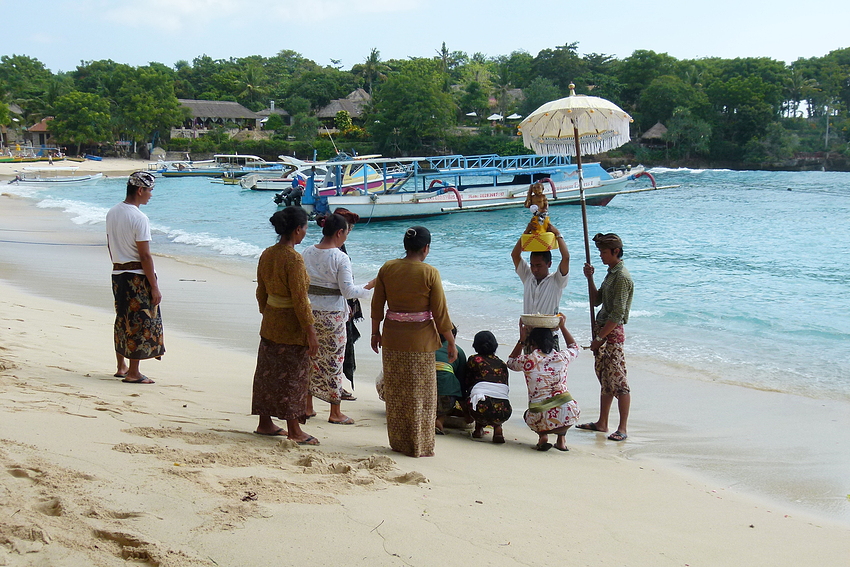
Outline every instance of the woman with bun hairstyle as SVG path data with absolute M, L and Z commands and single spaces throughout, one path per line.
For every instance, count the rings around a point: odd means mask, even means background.
M 318 343 L 308 296 L 309 280 L 302 257 L 293 247 L 304 240 L 307 230 L 307 214 L 299 207 L 291 206 L 275 213 L 270 219 L 280 240 L 261 254 L 258 265 L 256 294 L 262 318 L 260 333 L 261 337 L 253 385 L 252 414 L 260 416 L 256 434 L 272 436 L 285 436 L 301 445 L 319 445 L 318 439 L 301 430 L 299 420 L 304 420 L 309 384 L 310 358 L 318 352 Z M 287 429 L 276 426 L 271 417 L 286 420 Z
M 435 433 L 434 422 L 437 400 L 435 353 L 441 346 L 441 335 L 447 342 L 448 362 L 454 362 L 458 356 L 440 276 L 437 269 L 424 262 L 430 251 L 431 235 L 427 228 L 419 225 L 406 229 L 403 241 L 405 257 L 386 262 L 378 272 L 371 305 L 372 328 L 371 347 L 377 354 L 381 348 L 389 443 L 393 450 L 412 457 L 433 456 Z
M 350 225 L 343 216 L 333 213 L 320 220 L 323 236 L 320 242 L 304 250 L 303 255 L 305 266 L 310 279 L 309 294 L 319 345 L 318 353 L 312 358 L 310 378 L 310 396 L 307 406 L 308 415 L 312 414 L 312 396 L 316 397 L 330 404 L 330 415 L 328 421 L 333 424 L 350 425 L 355 421 L 341 412 L 343 368 L 347 338 L 346 323 L 349 318 L 349 307 L 346 300 L 367 297 L 374 286 L 374 280 L 360 286 L 354 284 L 351 262 L 347 254 L 340 249 L 344 244 L 350 231 Z

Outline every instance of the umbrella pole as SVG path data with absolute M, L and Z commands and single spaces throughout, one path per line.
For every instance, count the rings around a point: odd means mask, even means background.
M 591 264 L 586 201 L 583 185 L 583 177 L 578 128 L 574 125 L 574 136 L 579 184 L 580 202 L 581 206 L 586 263 Z M 590 312 L 591 332 L 591 341 L 593 338 L 595 319 L 595 311 L 592 296 L 592 282 L 588 279 L 588 291 Z

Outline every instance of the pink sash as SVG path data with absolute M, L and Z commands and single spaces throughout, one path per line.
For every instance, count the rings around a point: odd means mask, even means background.
M 430 311 L 416 312 L 398 312 L 387 310 L 385 318 L 388 320 L 403 322 L 424 322 L 433 319 L 433 315 Z

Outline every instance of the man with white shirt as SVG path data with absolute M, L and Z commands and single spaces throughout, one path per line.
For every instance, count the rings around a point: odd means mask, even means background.
M 559 305 L 562 293 L 568 282 L 569 262 L 570 256 L 563 237 L 558 229 L 550 223 L 547 231 L 555 234 L 561 259 L 555 272 L 549 273 L 552 263 L 552 256 L 550 251 L 531 253 L 529 263 L 522 258 L 522 237 L 518 240 L 511 253 L 516 272 L 524 285 L 523 314 L 540 314 L 553 315 L 559 313 Z
M 117 366 L 115 376 L 122 378 L 124 382 L 138 384 L 153 384 L 154 381 L 141 374 L 139 367 L 141 359 L 160 358 L 165 353 L 162 322 L 159 307 L 162 297 L 158 284 L 150 247 L 151 236 L 149 218 L 138 208 L 149 202 L 155 182 L 153 175 L 142 170 L 129 175 L 125 200 L 110 209 L 106 217 L 107 244 L 112 262 L 112 284 L 116 314 L 114 329 L 114 338 Z

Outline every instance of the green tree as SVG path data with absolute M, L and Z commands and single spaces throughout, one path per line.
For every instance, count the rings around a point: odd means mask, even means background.
M 181 108 L 173 90 L 174 81 L 168 72 L 155 66 L 137 68 L 121 86 L 116 94 L 116 116 L 119 127 L 124 135 L 129 139 L 138 142 L 149 140 L 155 131 L 159 131 L 162 136 L 169 137 L 171 127 L 179 125 L 186 116 L 186 111 Z
M 561 94 L 560 90 L 551 80 L 541 77 L 535 77 L 524 91 L 525 98 L 520 108 L 520 112 L 523 116 L 527 116 L 546 102 L 552 101 L 561 98 Z
M 768 83 L 758 76 L 734 76 L 726 81 L 713 81 L 706 90 L 710 103 L 719 116 L 718 125 L 721 130 L 717 133 L 720 137 L 742 145 L 754 137 L 763 137 L 768 125 L 778 117 L 781 103 L 780 85 Z
M 479 118 L 488 116 L 488 108 L 489 98 L 486 92 L 482 89 L 480 84 L 475 81 L 471 81 L 466 86 L 459 99 L 459 111 L 464 114 L 473 110 Z
M 264 72 L 261 66 L 257 64 L 249 64 L 245 70 L 243 76 L 243 89 L 239 95 L 239 101 L 248 108 L 255 111 L 260 110 L 264 107 L 266 98 L 268 97 L 269 91 L 266 84 L 267 80 Z
M 416 59 L 405 63 L 398 71 L 389 75 L 386 81 L 375 92 L 367 129 L 383 152 L 395 154 L 421 150 L 425 147 L 442 144 L 448 129 L 454 122 L 454 105 L 450 95 L 441 90 L 441 72 L 434 60 Z
M 577 81 L 587 71 L 587 63 L 577 55 L 578 42 L 574 42 L 550 49 L 541 50 L 533 60 L 532 69 L 534 75 L 543 77 L 548 79 L 558 86 L 561 92 L 567 93 L 569 84 Z M 581 87 L 587 86 L 576 83 Z
M 707 97 L 703 93 L 676 76 L 668 75 L 663 75 L 656 78 L 642 91 L 639 101 L 638 125 L 643 130 L 647 129 L 657 122 L 666 122 L 673 114 L 674 109 L 678 107 L 685 107 L 703 112 L 708 103 Z
M 309 113 L 310 109 L 310 101 L 305 98 L 298 96 L 292 96 L 283 101 L 283 108 L 292 116 Z
M 320 125 L 318 118 L 302 113 L 293 116 L 291 130 L 294 137 L 300 141 L 312 142 L 316 139 Z
M 637 50 L 628 57 L 622 61 L 616 66 L 618 82 L 622 85 L 622 102 L 625 110 L 635 110 L 642 91 L 656 78 L 662 75 L 673 75 L 676 68 L 676 59 L 665 53 L 659 54 L 649 50 Z
M 799 137 L 787 131 L 781 124 L 775 122 L 767 126 L 764 135 L 752 139 L 746 144 L 744 153 L 745 161 L 757 163 L 776 163 L 793 158 L 799 146 Z
M 52 78 L 52 74 L 39 60 L 23 55 L 2 55 L 0 59 L 0 98 L 15 102 L 22 109 L 24 119 L 31 122 L 43 117 L 42 111 L 44 106 L 41 98 Z
M 336 113 L 334 120 L 334 125 L 340 132 L 344 132 L 352 127 L 352 120 L 350 115 L 348 111 L 344 110 L 341 110 Z
M 284 129 L 286 125 L 281 115 L 276 113 L 274 113 L 269 115 L 267 120 L 265 123 L 263 128 L 264 130 L 275 131 Z
M 111 119 L 108 102 L 96 94 L 74 91 L 58 98 L 54 106 L 55 117 L 50 126 L 51 130 L 56 138 L 60 143 L 76 144 L 78 154 L 82 144 L 92 144 L 111 141 L 112 137 L 110 127 Z
M 674 110 L 667 124 L 668 130 L 665 136 L 665 140 L 671 142 L 678 156 L 689 159 L 694 155 L 706 155 L 710 149 L 711 127 L 709 123 L 694 116 L 688 108 L 679 107 Z
M 357 64 L 352 67 L 351 74 L 362 79 L 365 90 L 372 95 L 373 85 L 386 78 L 386 74 L 390 68 L 380 60 L 380 51 L 376 48 L 372 48 L 369 55 L 365 60 L 363 64 Z

